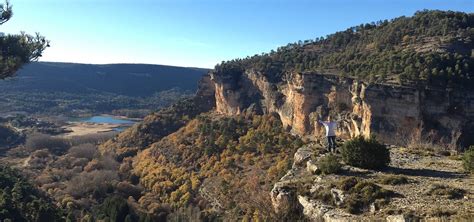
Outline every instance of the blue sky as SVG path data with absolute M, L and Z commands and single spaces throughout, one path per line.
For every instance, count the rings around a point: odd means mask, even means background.
M 411 16 L 416 10 L 429 9 L 436 9 L 474 12 L 474 0 L 321 0 L 191 0 L 16 0 L 12 0 L 14 15 L 12 19 L 0 27 L 0 32 L 13 33 L 24 31 L 31 34 L 39 32 L 51 41 L 51 47 L 46 50 L 40 61 L 53 61 L 101 64 L 106 63 L 147 63 L 211 68 L 221 61 L 266 52 L 288 43 L 323 36 L 358 24 L 397 17 L 403 15 Z

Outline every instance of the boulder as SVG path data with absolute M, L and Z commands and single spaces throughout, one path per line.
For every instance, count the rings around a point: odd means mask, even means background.
M 304 162 L 310 158 L 314 151 L 308 146 L 302 146 L 304 147 L 299 148 L 294 155 L 294 165 L 301 166 Z
M 271 199 L 273 207 L 276 213 L 284 215 L 298 215 L 296 214 L 300 209 L 300 205 L 298 204 L 296 190 L 295 188 L 288 186 L 283 182 L 280 182 L 276 184 L 275 185 L 271 191 Z
M 386 217 L 386 221 L 389 222 L 408 222 L 409 220 L 405 215 L 399 214 L 401 215 L 391 215 Z
M 310 160 L 306 162 L 306 169 L 309 173 L 314 174 L 316 174 L 319 170 L 318 166 L 316 165 L 316 161 L 312 160 Z
M 331 206 L 324 204 L 317 200 L 311 200 L 307 197 L 303 196 L 298 196 L 298 200 L 301 205 L 303 209 L 303 213 L 310 221 L 325 222 L 343 222 L 354 221 L 351 219 L 351 215 L 337 209 Z
M 335 203 L 337 206 L 341 206 L 343 203 L 345 198 L 344 191 L 340 190 L 341 189 L 332 188 L 331 191 L 331 193 L 335 202 Z

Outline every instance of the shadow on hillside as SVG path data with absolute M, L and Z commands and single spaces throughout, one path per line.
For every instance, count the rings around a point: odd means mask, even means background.
M 447 178 L 451 179 L 456 178 L 461 178 L 465 177 L 465 174 L 455 172 L 441 171 L 429 169 L 411 169 L 392 167 L 388 167 L 386 171 L 387 172 L 395 174 L 401 174 L 409 176 L 434 177 L 432 178 Z
M 369 171 L 362 172 L 358 171 L 344 170 L 343 170 L 337 174 L 345 176 L 351 176 L 363 178 L 368 178 L 371 174 L 371 172 Z

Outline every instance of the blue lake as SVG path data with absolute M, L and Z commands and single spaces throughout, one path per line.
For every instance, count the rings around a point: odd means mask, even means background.
M 107 116 L 103 115 L 105 116 L 96 116 L 81 118 L 73 118 L 69 120 L 72 122 L 82 122 L 87 123 L 108 124 L 117 124 L 121 126 L 115 127 L 113 129 L 114 131 L 118 131 L 119 132 L 123 131 L 134 124 L 136 122 L 131 120 L 116 117 L 112 116 Z
M 98 123 L 118 124 L 122 124 L 129 125 L 136 123 L 135 122 L 130 120 L 118 118 L 113 116 L 92 116 L 94 117 L 82 118 L 77 121 L 79 122 Z

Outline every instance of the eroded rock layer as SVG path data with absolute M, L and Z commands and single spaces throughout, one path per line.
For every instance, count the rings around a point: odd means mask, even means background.
M 229 115 L 239 114 L 244 110 L 251 109 L 257 112 L 267 113 L 272 112 L 278 113 L 283 124 L 297 134 L 304 136 L 321 136 L 324 132 L 323 127 L 317 121 L 331 115 L 339 122 L 337 133 L 344 138 L 360 135 L 366 136 L 373 135 L 386 143 L 397 144 L 405 143 L 418 135 L 430 135 L 431 140 L 466 146 L 474 143 L 474 91 L 458 91 L 454 89 L 435 89 L 411 87 L 393 85 L 371 84 L 345 77 L 312 73 L 292 73 L 285 76 L 281 82 L 276 83 L 269 80 L 264 73 L 260 73 L 252 70 L 246 70 L 240 75 L 227 76 L 217 72 L 211 73 L 211 78 L 215 85 L 216 108 L 218 112 Z

